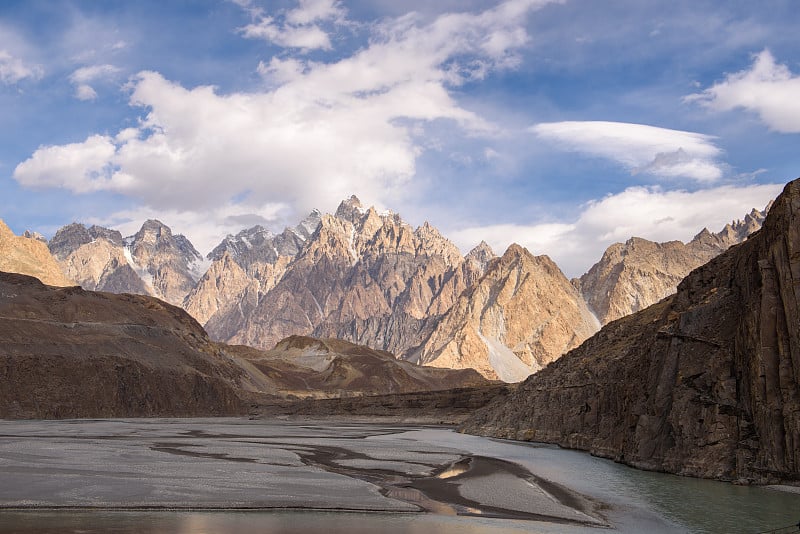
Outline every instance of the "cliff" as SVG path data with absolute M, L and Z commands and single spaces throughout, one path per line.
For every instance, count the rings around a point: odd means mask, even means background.
M 789 183 L 771 208 L 761 230 L 689 274 L 680 284 L 676 294 L 655 305 L 611 323 L 586 342 L 520 385 L 507 399 L 501 399 L 478 412 L 462 427 L 464 431 L 501 437 L 555 443 L 567 447 L 581 449 L 637 467 L 694 476 L 758 483 L 800 481 L 800 179 Z

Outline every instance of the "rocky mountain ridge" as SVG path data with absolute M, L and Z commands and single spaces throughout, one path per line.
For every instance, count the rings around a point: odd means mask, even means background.
M 528 250 L 513 244 L 500 259 L 490 263 L 484 276 L 460 295 L 456 303 L 436 326 L 433 332 L 421 348 L 418 360 L 422 364 L 450 368 L 474 367 L 485 376 L 509 382 L 519 382 L 579 344 L 599 329 L 599 324 L 578 293 L 555 264 L 546 256 L 533 256 Z
M 70 224 L 58 230 L 48 244 L 50 251 L 60 264 L 63 271 L 85 289 L 156 296 L 179 306 L 204 271 L 203 259 L 184 235 L 174 235 L 167 226 L 156 220 L 147 220 L 136 234 L 125 238 L 117 231 L 94 225 L 88 228 L 78 223 Z
M 676 294 L 634 314 L 609 323 L 593 337 L 517 387 L 508 398 L 480 410 L 463 426 L 464 431 L 501 437 L 548 442 L 584 450 L 641 468 L 749 483 L 797 482 L 800 478 L 800 179 L 789 183 L 770 209 L 761 229 L 691 273 L 679 284 Z
M 716 234 L 703 230 L 690 242 L 655 243 L 638 238 L 609 247 L 601 260 L 569 288 L 557 266 L 514 245 L 499 259 L 485 242 L 464 255 L 434 227 L 426 222 L 415 230 L 397 214 L 365 208 L 355 196 L 343 201 L 332 216 L 314 211 L 296 226 L 275 234 L 258 225 L 227 237 L 203 259 L 184 236 L 174 234 L 159 221 L 147 221 L 136 234 L 124 239 L 119 232 L 97 226 L 69 225 L 58 231 L 48 245 L 67 276 L 87 289 L 153 295 L 183 307 L 211 333 L 212 339 L 270 349 L 279 340 L 294 334 L 345 339 L 398 354 L 401 358 L 436 366 L 479 369 L 486 377 L 518 381 L 577 345 L 598 329 L 592 311 L 604 323 L 642 308 L 670 294 L 683 276 L 760 226 L 764 214 L 756 210 Z
M 450 307 L 459 294 L 482 274 L 480 262 L 466 261 L 455 246 L 428 223 L 414 229 L 392 212 L 380 214 L 373 208 L 364 208 L 355 196 L 341 203 L 335 215 L 322 215 L 318 227 L 273 287 L 264 287 L 257 295 L 250 291 L 245 314 L 237 309 L 206 324 L 213 335 L 229 342 L 269 348 L 279 339 L 295 334 L 340 338 L 399 354 L 420 343 L 427 328 Z
M 634 236 L 624 243 L 613 244 L 604 253 L 601 259 L 584 274 L 573 282 L 601 323 L 605 324 L 645 308 L 674 293 L 679 282 L 694 269 L 704 264 L 730 247 L 743 241 L 752 233 L 760 228 L 770 206 L 763 211 L 754 209 L 742 219 L 728 224 L 718 233 L 712 233 L 705 228 L 687 243 L 676 241 L 657 243 Z

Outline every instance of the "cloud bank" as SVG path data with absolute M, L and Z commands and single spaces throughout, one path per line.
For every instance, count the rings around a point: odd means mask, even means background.
M 529 129 L 540 138 L 551 142 L 559 148 L 604 158 L 614 161 L 628 169 L 632 174 L 645 173 L 658 178 L 686 178 L 705 183 L 715 182 L 723 176 L 723 166 L 718 160 L 723 151 L 714 144 L 714 137 L 698 133 L 675 130 L 640 124 L 600 121 L 565 121 L 567 122 L 540 123 Z
M 433 121 L 449 121 L 455 135 L 490 135 L 494 127 L 458 103 L 452 94 L 453 89 L 494 69 L 513 68 L 517 50 L 529 40 L 524 27 L 526 14 L 549 3 L 541 0 L 511 0 L 484 12 L 445 14 L 427 22 L 412 14 L 375 25 L 369 45 L 336 62 L 320 63 L 301 58 L 272 58 L 258 68 L 269 80 L 269 88 L 259 92 L 222 94 L 212 86 L 187 88 L 153 71 L 142 71 L 129 82 L 129 104 L 142 112 L 137 125 L 112 134 L 93 134 L 81 142 L 41 147 L 15 168 L 13 177 L 25 187 L 58 187 L 77 193 L 106 191 L 136 199 L 142 211 L 170 211 L 203 219 L 221 205 L 235 206 L 239 213 L 270 218 L 281 212 L 290 220 L 317 207 L 327 209 L 356 191 L 367 202 L 386 206 L 396 204 L 404 186 L 415 176 L 416 160 L 424 149 L 417 139 Z M 286 25 L 310 25 L 342 14 L 337 2 L 307 1 L 282 15 Z M 115 72 L 110 64 L 76 70 L 71 77 L 80 97 L 94 98 L 89 82 Z

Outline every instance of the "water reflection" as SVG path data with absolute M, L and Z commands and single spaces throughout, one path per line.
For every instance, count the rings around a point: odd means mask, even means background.
M 448 468 L 435 476 L 440 479 L 446 479 L 453 478 L 460 475 L 465 473 L 469 470 L 470 464 L 470 459 L 469 458 L 455 463 Z

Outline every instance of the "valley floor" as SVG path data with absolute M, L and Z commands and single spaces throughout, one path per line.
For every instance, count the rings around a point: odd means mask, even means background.
M 175 522 L 189 522 L 178 530 L 189 533 L 206 532 L 204 525 L 228 531 L 251 532 L 272 524 L 279 531 L 284 520 L 313 532 L 313 524 L 328 533 L 353 531 L 354 526 L 397 533 L 415 525 L 447 532 L 584 532 L 621 531 L 678 532 L 683 531 L 714 532 L 660 501 L 668 498 L 685 500 L 683 508 L 691 507 L 692 492 L 712 505 L 716 493 L 732 508 L 718 513 L 746 513 L 753 532 L 787 524 L 787 511 L 800 509 L 800 495 L 755 488 L 738 488 L 731 501 L 730 485 L 640 472 L 583 454 L 542 445 L 519 443 L 457 434 L 449 427 L 393 424 L 388 422 L 359 423 L 341 420 L 227 419 L 0 421 L 0 532 L 46 532 L 49 524 L 76 524 L 79 529 L 94 532 L 113 524 L 121 532 L 172 530 Z M 750 505 L 760 510 L 754 517 Z

